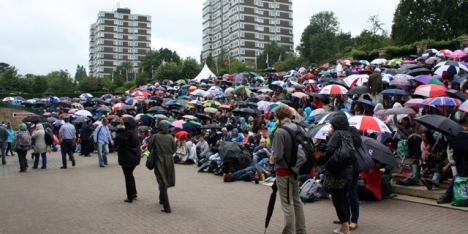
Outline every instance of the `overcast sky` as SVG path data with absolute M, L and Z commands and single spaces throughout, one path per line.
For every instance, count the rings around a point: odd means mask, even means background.
M 0 0 L 0 26 L 1 30 L 0 43 L 0 62 L 5 62 L 17 68 L 20 74 L 46 74 L 54 70 L 67 69 L 73 77 L 77 64 L 83 65 L 88 68 L 89 25 L 97 20 L 98 11 L 111 11 L 118 1 L 100 0 Z M 174 50 L 182 57 L 192 56 L 198 60 L 202 46 L 202 4 L 205 0 L 136 0 L 130 1 L 120 1 L 120 6 L 130 8 L 132 13 L 152 15 L 152 48 L 158 49 L 164 47 Z M 334 11 L 338 17 L 343 31 L 350 32 L 354 35 L 359 34 L 363 28 L 369 28 L 368 15 L 378 15 L 383 23 L 386 30 L 390 31 L 394 11 L 399 1 L 395 0 L 376 1 L 372 0 L 356 0 L 352 1 L 334 0 L 293 0 L 294 40 L 294 47 L 298 45 L 303 30 L 307 26 L 312 15 L 321 11 Z

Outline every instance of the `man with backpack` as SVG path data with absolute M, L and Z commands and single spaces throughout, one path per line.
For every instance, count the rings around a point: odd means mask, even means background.
M 296 132 L 297 126 L 289 120 L 292 116 L 292 111 L 287 105 L 281 105 L 275 109 L 275 116 L 280 125 L 275 131 L 273 141 L 273 156 L 269 159 L 275 163 L 276 173 L 276 182 L 280 196 L 282 208 L 284 213 L 285 223 L 282 233 L 307 233 L 304 214 L 303 205 L 300 199 L 299 194 L 298 180 L 299 169 L 306 160 L 305 156 L 302 154 L 298 154 L 296 158 L 296 162 L 292 162 L 294 157 L 293 154 L 294 147 L 295 142 L 286 128 Z

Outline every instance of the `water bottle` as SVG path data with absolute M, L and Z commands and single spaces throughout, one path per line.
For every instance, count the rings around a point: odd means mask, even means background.
M 254 178 L 255 184 L 259 184 L 259 177 L 258 172 L 256 172 Z

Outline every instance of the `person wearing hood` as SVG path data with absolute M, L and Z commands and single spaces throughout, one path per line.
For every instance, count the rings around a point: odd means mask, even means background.
M 169 126 L 167 121 L 161 121 L 158 126 L 159 130 L 157 134 L 153 135 L 149 148 L 150 151 L 155 155 L 156 159 L 156 163 L 154 171 L 159 187 L 160 194 L 159 195 L 159 203 L 162 204 L 164 209 L 160 211 L 167 213 L 171 213 L 171 209 L 167 193 L 167 189 L 175 186 L 175 174 L 174 161 L 173 156 L 176 151 L 176 145 L 173 136 L 169 134 Z
M 123 201 L 130 203 L 137 198 L 137 193 L 135 180 L 133 174 L 134 168 L 140 164 L 141 156 L 140 144 L 138 136 L 135 128 L 136 126 L 136 121 L 132 118 L 124 118 L 123 120 L 124 126 L 120 125 L 117 127 L 116 134 L 115 142 L 118 147 L 117 149 L 118 155 L 118 162 L 122 169 L 125 179 L 127 198 Z
M 353 176 L 353 166 L 351 163 L 349 166 L 341 170 L 334 172 L 327 170 L 326 174 L 327 174 L 324 184 L 329 189 L 335 209 L 341 225 L 340 229 L 334 230 L 334 233 L 342 233 L 349 234 L 350 211 L 348 198 L 347 195 Z M 325 158 L 325 165 L 327 165 L 328 161 L 341 146 L 342 142 L 341 134 L 348 139 L 352 139 L 352 135 L 349 131 L 349 123 L 345 114 L 340 111 L 341 114 L 335 114 L 333 118 L 330 121 L 331 126 L 329 139 L 327 143 L 327 147 L 324 154 Z
M 371 74 L 367 83 L 367 86 L 372 96 L 372 102 L 375 104 L 381 102 L 382 96 L 380 93 L 383 91 L 383 85 L 381 76 L 381 72 L 380 68 L 375 68 L 374 72 Z
M 31 142 L 30 136 L 26 124 L 20 124 L 19 126 L 19 130 L 15 135 L 13 139 L 13 148 L 17 150 L 16 151 L 18 156 L 20 168 L 20 172 L 24 172 L 27 170 L 28 166 L 27 159 L 26 160 L 27 151 L 30 149 L 30 145 L 26 146 L 24 146 L 20 145 L 20 138 L 22 138 L 22 136 L 29 138 L 29 142 Z
M 35 144 L 34 149 L 32 154 L 34 155 L 34 162 L 33 169 L 37 169 L 38 167 L 39 159 L 39 155 L 41 156 L 42 160 L 42 165 L 41 169 L 46 169 L 47 161 L 46 152 L 47 150 L 47 146 L 45 142 L 45 132 L 44 128 L 42 124 L 37 124 L 35 130 L 32 134 L 31 138 L 35 140 Z
M 231 134 L 229 134 L 228 138 L 227 136 L 227 141 L 238 142 L 236 143 L 242 144 L 244 139 L 243 135 L 239 133 L 237 128 L 235 128 L 231 130 Z
M 238 127 L 240 130 L 241 131 L 242 131 L 248 127 L 248 126 L 247 122 L 246 122 L 244 117 L 240 117 L 239 119 L 239 123 Z

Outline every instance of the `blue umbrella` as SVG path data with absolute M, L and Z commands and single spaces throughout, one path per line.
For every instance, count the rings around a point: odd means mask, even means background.
M 133 105 L 134 99 L 132 98 L 127 98 L 125 101 L 126 104 L 129 105 Z
M 374 107 L 376 105 L 370 101 L 366 99 L 359 99 L 355 101 L 356 103 L 365 104 L 369 105 Z
M 383 91 L 380 93 L 383 95 L 391 96 L 398 95 L 406 96 L 411 95 L 406 91 L 398 89 L 387 89 Z

